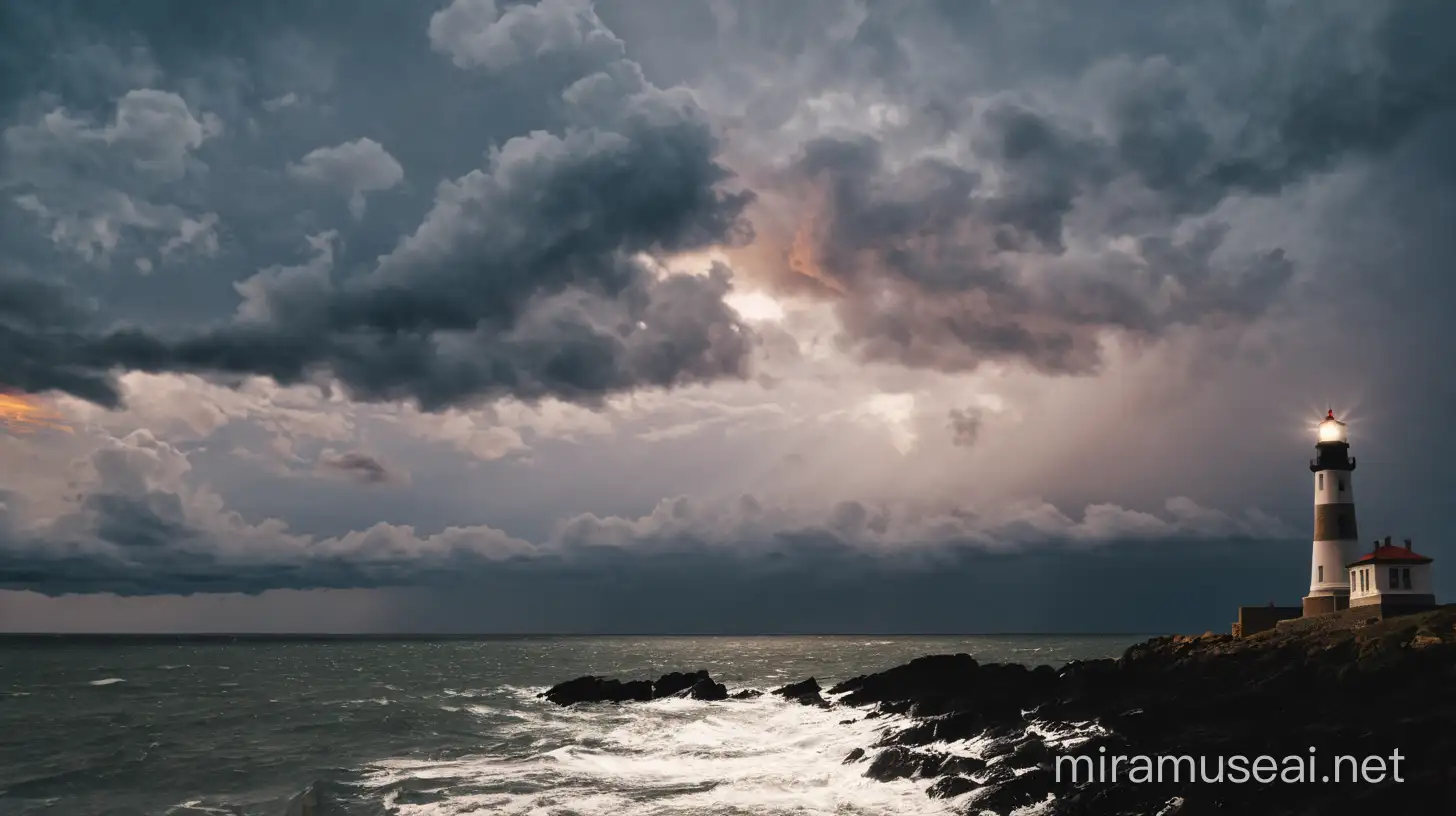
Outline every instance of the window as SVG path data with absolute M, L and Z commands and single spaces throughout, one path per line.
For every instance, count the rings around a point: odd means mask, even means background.
M 1362 591 L 1368 591 L 1369 587 L 1368 577 L 1369 579 L 1369 568 L 1360 570 Z
M 1342 477 L 1337 480 L 1337 490 L 1342 493 L 1345 489 L 1345 482 Z
M 1323 492 L 1324 486 L 1324 476 L 1323 472 L 1319 472 L 1317 476 L 1317 488 Z
M 1342 513 L 1337 518 L 1337 536 L 1343 540 L 1353 539 L 1355 535 L 1351 518 L 1348 514 Z
M 1402 568 L 1401 575 L 1402 588 L 1409 590 L 1412 588 L 1411 575 L 1411 570 L 1408 568 Z
M 1317 583 L 1324 583 L 1324 565 L 1317 566 Z
M 1399 576 L 1399 568 L 1389 568 L 1389 589 L 1398 589 L 1400 585 Z

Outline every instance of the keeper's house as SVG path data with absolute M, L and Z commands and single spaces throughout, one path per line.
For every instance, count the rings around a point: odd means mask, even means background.
M 1393 546 L 1389 536 L 1383 542 L 1377 541 L 1371 551 L 1347 564 L 1350 590 L 1349 608 L 1378 607 L 1382 613 L 1412 612 L 1435 607 L 1436 603 L 1432 580 L 1432 558 L 1413 552 L 1410 539 L 1406 539 L 1403 546 Z

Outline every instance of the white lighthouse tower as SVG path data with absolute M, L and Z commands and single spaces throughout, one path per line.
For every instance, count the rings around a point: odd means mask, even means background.
M 1352 476 L 1357 461 L 1349 456 L 1349 445 L 1345 424 L 1337 420 L 1331 410 L 1318 426 L 1317 457 L 1309 464 L 1315 480 L 1314 503 L 1314 530 L 1309 594 L 1303 599 L 1303 615 L 1307 617 L 1347 609 L 1351 598 L 1347 567 L 1359 546 L 1354 503 Z

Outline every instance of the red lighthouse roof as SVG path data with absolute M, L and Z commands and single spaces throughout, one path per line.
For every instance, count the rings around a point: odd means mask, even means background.
M 1348 566 L 1353 566 L 1361 564 L 1372 564 L 1396 562 L 1410 564 L 1421 564 L 1433 562 L 1432 558 L 1421 555 L 1405 547 L 1390 545 L 1386 545 L 1377 548 L 1351 562 Z

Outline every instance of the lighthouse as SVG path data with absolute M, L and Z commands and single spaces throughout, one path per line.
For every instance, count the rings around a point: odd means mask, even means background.
M 1348 608 L 1350 600 L 1349 574 L 1346 568 L 1359 545 L 1355 511 L 1352 477 L 1357 462 L 1349 454 L 1349 443 L 1345 424 L 1337 420 L 1331 409 L 1318 427 L 1317 456 L 1309 463 L 1314 479 L 1314 527 L 1309 594 L 1303 598 L 1303 616 L 1319 615 Z

